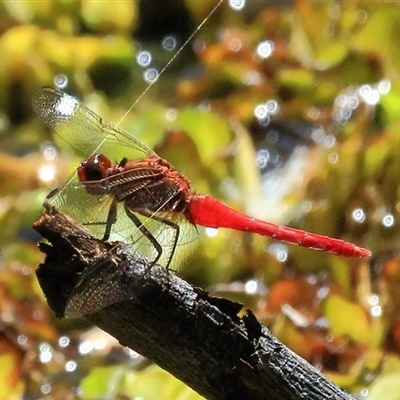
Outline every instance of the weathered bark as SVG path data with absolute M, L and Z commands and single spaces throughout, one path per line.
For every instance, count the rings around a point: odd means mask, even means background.
M 209 296 L 207 292 L 192 286 L 160 266 L 148 267 L 145 260 L 123 243 L 113 243 L 103 242 L 95 238 L 83 227 L 49 206 L 41 219 L 33 226 L 50 244 L 41 243 L 40 248 L 46 255 L 46 261 L 37 269 L 37 276 L 50 306 L 58 316 L 83 314 L 85 318 L 117 338 L 122 345 L 129 347 L 158 364 L 208 399 L 267 399 L 272 400 L 311 399 L 353 399 L 349 395 L 329 381 L 313 367 L 281 343 L 247 310 L 243 317 L 238 317 L 241 305 L 227 300 Z

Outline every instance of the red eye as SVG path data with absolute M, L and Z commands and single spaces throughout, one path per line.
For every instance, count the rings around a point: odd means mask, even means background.
M 106 156 L 99 154 L 95 154 L 88 158 L 87 160 L 83 161 L 77 171 L 79 179 L 83 182 L 90 181 L 95 181 L 103 179 L 107 176 L 107 171 L 112 167 L 110 160 Z

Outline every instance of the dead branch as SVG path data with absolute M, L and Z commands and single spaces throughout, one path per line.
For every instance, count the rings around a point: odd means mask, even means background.
M 36 274 L 50 306 L 58 316 L 86 314 L 84 318 L 116 337 L 123 346 L 127 346 L 151 360 L 181 380 L 208 399 L 268 399 L 272 400 L 327 399 L 352 399 L 352 397 L 329 381 L 317 370 L 277 340 L 248 310 L 242 318 L 237 315 L 242 305 L 224 299 L 212 297 L 206 292 L 189 284 L 157 264 L 144 273 L 148 267 L 147 261 L 125 244 L 104 242 L 93 237 L 84 227 L 49 206 L 34 227 L 50 244 L 40 243 L 40 250 L 46 254 L 45 262 L 39 266 Z

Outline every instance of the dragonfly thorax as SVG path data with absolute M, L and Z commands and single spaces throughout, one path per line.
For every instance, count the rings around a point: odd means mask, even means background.
M 187 201 L 190 190 L 189 181 L 172 167 L 168 162 L 160 158 L 150 158 L 138 160 L 132 160 L 122 159 L 120 163 L 113 167 L 109 159 L 101 154 L 96 154 L 83 161 L 77 171 L 79 179 L 85 187 L 88 193 L 94 195 L 102 195 L 106 194 L 114 198 L 115 202 L 124 202 L 126 209 L 143 214 L 151 214 L 160 212 L 185 213 L 187 209 Z

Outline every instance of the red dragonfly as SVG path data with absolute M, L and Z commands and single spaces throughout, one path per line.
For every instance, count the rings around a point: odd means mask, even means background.
M 103 119 L 61 90 L 45 86 L 34 95 L 33 106 L 38 116 L 64 140 L 84 154 L 91 155 L 78 167 L 76 176 L 66 185 L 58 190 L 56 195 L 48 199 L 56 208 L 87 226 L 103 240 L 122 240 L 134 246 L 139 253 L 168 268 L 172 264 L 177 267 L 195 243 L 198 236 L 196 225 L 214 228 L 227 228 L 259 234 L 289 243 L 348 257 L 367 257 L 371 255 L 371 251 L 342 240 L 258 220 L 234 210 L 207 195 L 196 195 L 191 189 L 188 179 L 131 134 Z M 122 161 L 115 165 L 109 160 L 109 155 Z

